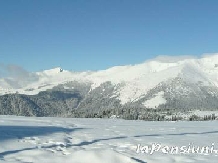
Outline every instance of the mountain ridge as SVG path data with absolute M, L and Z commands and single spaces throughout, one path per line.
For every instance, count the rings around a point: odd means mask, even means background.
M 93 112 L 100 112 L 102 114 L 111 109 L 112 111 L 118 109 L 117 113 L 123 110 L 130 109 L 129 112 L 137 108 L 142 112 L 144 111 L 139 109 L 161 109 L 164 110 L 168 109 L 184 111 L 200 109 L 207 110 L 214 110 L 218 109 L 218 82 L 218 54 L 200 58 L 183 58 L 179 60 L 173 59 L 165 62 L 163 57 L 147 61 L 141 64 L 122 66 L 117 66 L 104 70 L 97 71 L 75 72 L 61 69 L 60 67 L 49 70 L 28 74 L 26 78 L 21 79 L 11 78 L 0 78 L 0 98 L 5 98 L 5 96 L 13 96 L 13 94 L 17 94 L 18 101 L 26 101 L 20 98 L 19 94 L 28 99 L 25 105 L 32 102 L 31 106 L 38 106 L 39 110 L 46 110 L 50 113 L 59 107 L 64 111 L 64 113 L 68 112 L 67 116 L 79 111 L 86 112 L 93 114 Z M 4 110 L 9 107 L 0 103 L 0 109 Z M 62 99 L 66 96 L 72 97 L 68 99 Z M 13 101 L 15 98 L 7 98 Z M 55 97 L 53 100 L 48 97 Z M 57 114 L 61 114 L 60 109 Z M 15 105 L 12 101 L 13 107 Z M 57 115 L 52 113 L 52 115 Z

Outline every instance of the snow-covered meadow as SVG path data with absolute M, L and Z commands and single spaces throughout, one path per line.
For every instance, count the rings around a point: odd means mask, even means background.
M 0 116 L 0 162 L 21 163 L 58 163 L 62 162 L 67 163 L 148 163 L 157 163 L 161 162 L 172 163 L 190 162 L 203 163 L 217 162 L 218 158 L 218 121 L 196 122 L 157 122 L 135 121 L 131 121 L 116 119 L 82 119 L 60 118 L 33 118 L 9 116 Z M 193 149 L 197 150 L 197 147 L 207 147 L 212 153 L 202 152 L 192 153 Z M 153 146 L 153 154 L 149 154 L 152 152 L 152 144 Z M 186 146 L 181 151 L 182 146 Z M 180 150 L 171 150 L 172 148 Z M 183 152 L 186 148 L 186 153 Z

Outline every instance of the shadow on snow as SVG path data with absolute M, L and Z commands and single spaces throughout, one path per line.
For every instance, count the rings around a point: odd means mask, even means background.
M 21 139 L 25 137 L 27 137 L 42 136 L 47 135 L 60 132 L 69 133 L 73 132 L 74 131 L 84 129 L 82 128 L 68 128 L 52 126 L 0 126 L 0 142 L 3 141 L 5 141 L 11 139 Z
M 138 135 L 132 137 L 149 137 L 152 136 L 150 137 L 155 136 L 178 136 L 193 135 L 197 135 L 212 134 L 217 134 L 218 132 L 218 131 L 209 131 L 205 132 L 194 132 L 180 133 L 176 134 L 178 133 L 164 134 L 152 134 Z
M 51 126 L 0 126 L 0 142 L 3 141 L 10 139 L 21 139 L 25 137 L 29 137 L 38 136 L 42 135 L 42 136 L 60 132 L 68 134 L 75 131 L 84 129 L 86 128 L 67 128 Z M 66 140 L 66 141 L 63 146 L 67 148 L 80 146 L 78 147 L 90 145 L 98 142 L 112 140 L 117 140 L 129 138 L 140 137 L 164 136 L 174 136 L 195 135 L 214 134 L 218 134 L 218 131 L 206 131 L 204 132 L 195 132 L 179 133 L 159 134 L 149 134 L 130 136 L 120 136 L 107 138 L 103 138 L 95 139 L 91 141 L 84 141 L 77 144 L 72 144 Z M 28 148 L 13 150 L 7 151 L 0 153 L 0 160 L 4 160 L 4 157 L 7 155 L 22 152 L 20 151 L 33 150 L 38 148 L 36 147 L 31 147 L 33 148 Z M 42 149 L 53 148 L 61 145 L 53 144 L 55 145 L 41 146 Z M 143 161 L 134 157 L 131 157 L 131 159 L 139 163 L 147 163 Z
M 83 128 L 68 128 L 52 126 L 0 126 L 0 142 L 6 141 L 12 139 L 22 139 L 26 137 L 32 137 L 49 135 L 55 133 L 63 133 L 70 134 L 70 133 L 75 131 L 85 129 Z M 33 147 L 31 148 L 25 148 L 21 149 L 13 150 L 2 152 L 0 154 L 0 160 L 3 160 L 4 156 L 21 152 L 23 151 L 37 149 L 37 147 Z

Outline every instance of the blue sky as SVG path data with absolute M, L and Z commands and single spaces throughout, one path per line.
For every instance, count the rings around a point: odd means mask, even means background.
M 199 56 L 205 53 L 213 53 L 218 52 L 218 14 L 217 10 L 218 4 L 218 0 L 114 0 L 35 0 L 2 0 L 0 3 L 0 64 L 13 64 L 21 66 L 29 71 L 39 71 L 44 69 L 48 69 L 60 66 L 65 69 L 78 71 L 89 70 L 99 70 L 118 65 L 134 64 L 143 62 L 147 59 L 153 58 L 159 55 L 192 55 Z

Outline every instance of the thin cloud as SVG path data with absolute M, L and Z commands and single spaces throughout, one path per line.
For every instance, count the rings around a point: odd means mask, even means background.
M 8 80 L 10 79 L 22 82 L 34 81 L 38 80 L 38 76 L 36 74 L 32 73 L 29 72 L 22 67 L 18 65 L 12 64 L 7 64 L 9 65 L 4 64 L 0 64 L 0 77 L 3 78 L 7 79 Z
M 201 54 L 201 58 L 211 57 L 216 56 L 218 55 L 218 53 L 206 53 L 202 55 Z
M 161 62 L 170 63 L 176 62 L 188 59 L 197 59 L 197 57 L 196 56 L 188 55 L 174 56 L 164 55 L 160 55 L 155 58 L 151 60 L 153 61 L 157 61 Z

